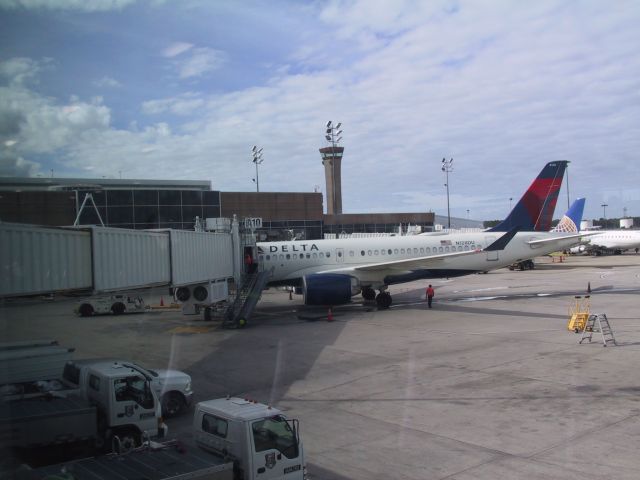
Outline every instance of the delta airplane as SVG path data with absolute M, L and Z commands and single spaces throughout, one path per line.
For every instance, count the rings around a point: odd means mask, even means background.
M 635 249 L 636 254 L 640 248 L 640 230 L 601 230 L 596 232 L 592 232 L 587 244 L 578 246 L 571 249 L 571 253 L 592 252 L 599 255 L 611 251 L 615 254 L 621 254 L 624 250 Z
M 268 285 L 289 285 L 302 287 L 305 305 L 337 305 L 351 302 L 351 297 L 360 293 L 367 300 L 375 299 L 379 308 L 388 308 L 393 300 L 387 290 L 389 285 L 431 278 L 455 277 L 502 268 L 518 261 L 568 248 L 578 242 L 581 235 L 576 232 L 522 231 L 540 225 L 540 220 L 551 216 L 560 187 L 567 162 L 557 161 L 546 165 L 505 221 L 490 231 L 471 233 L 452 233 L 434 236 L 409 236 L 257 243 L 261 270 L 273 272 Z M 510 226 L 506 234 L 499 230 Z

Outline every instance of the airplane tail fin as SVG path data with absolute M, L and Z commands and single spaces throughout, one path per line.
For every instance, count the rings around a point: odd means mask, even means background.
M 578 233 L 580 229 L 580 222 L 581 224 L 585 203 L 585 198 L 580 198 L 575 200 L 555 228 L 550 231 L 555 232 L 563 232 Z
M 508 231 L 517 226 L 523 231 L 550 231 L 552 219 L 564 174 L 568 161 L 561 160 L 550 162 L 546 165 L 504 221 L 489 230 L 499 232 Z

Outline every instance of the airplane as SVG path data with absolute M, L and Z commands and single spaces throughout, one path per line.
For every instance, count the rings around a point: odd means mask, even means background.
M 532 196 L 529 189 L 508 217 L 514 226 L 505 233 L 498 231 L 487 231 L 467 233 L 452 233 L 435 236 L 407 236 L 275 242 L 261 242 L 257 244 L 260 268 L 264 271 L 272 271 L 268 286 L 287 285 L 301 287 L 305 304 L 330 306 L 348 303 L 360 292 L 365 300 L 376 300 L 379 309 L 389 308 L 393 300 L 387 290 L 389 285 L 430 278 L 448 278 L 497 269 L 525 259 L 569 248 L 581 238 L 581 233 L 518 231 L 537 224 L 549 202 L 542 194 Z M 532 184 L 536 191 L 557 196 L 560 185 L 553 174 L 548 182 L 549 163 L 541 173 L 546 176 L 539 183 L 540 175 Z M 555 164 L 554 169 L 563 168 L 559 161 Z M 543 201 L 532 201 L 533 196 Z
M 609 252 L 616 254 L 621 254 L 624 250 L 635 249 L 636 254 L 640 248 L 640 230 L 600 230 L 592 233 L 586 244 L 573 247 L 570 251 L 574 253 L 590 252 L 599 255 Z

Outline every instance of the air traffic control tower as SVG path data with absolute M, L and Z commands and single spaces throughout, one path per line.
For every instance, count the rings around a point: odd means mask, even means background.
M 340 127 L 341 123 L 333 126 L 330 120 L 326 126 L 326 133 L 325 137 L 332 145 L 319 149 L 322 159 L 322 163 L 325 169 L 327 208 L 327 215 L 335 215 L 342 214 L 341 175 L 341 162 L 343 155 L 344 147 L 338 146 L 338 143 L 342 140 Z

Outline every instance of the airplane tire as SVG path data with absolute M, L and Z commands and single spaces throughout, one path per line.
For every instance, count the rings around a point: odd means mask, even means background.
M 94 315 L 94 311 L 93 307 L 89 304 L 82 304 L 79 309 L 79 312 L 80 316 L 84 317 L 88 317 Z
M 388 309 L 390 306 L 392 302 L 392 298 L 390 294 L 386 292 L 382 292 L 376 296 L 376 302 L 379 310 L 380 309 Z
M 366 300 L 374 300 L 376 297 L 375 291 L 371 288 L 370 287 L 366 287 L 362 289 L 362 297 Z

